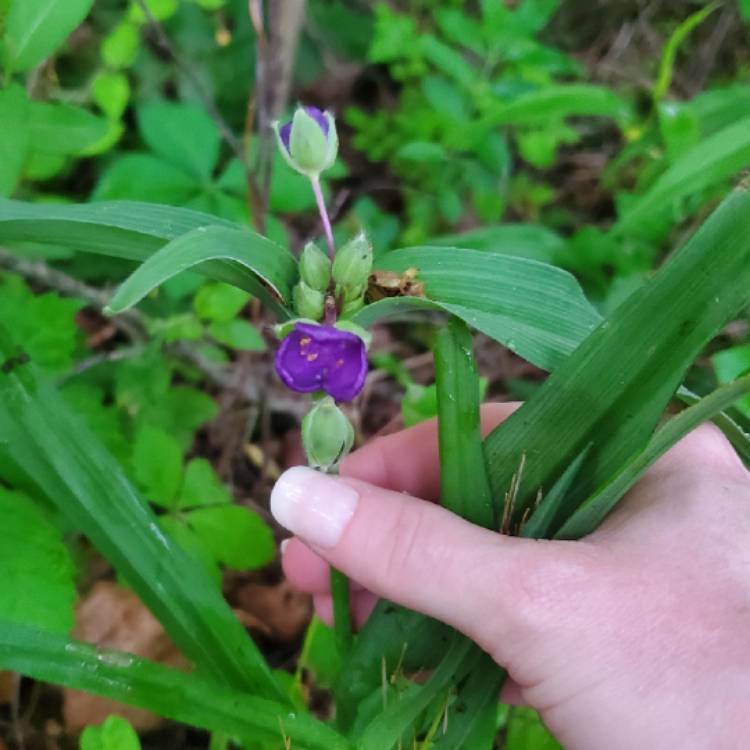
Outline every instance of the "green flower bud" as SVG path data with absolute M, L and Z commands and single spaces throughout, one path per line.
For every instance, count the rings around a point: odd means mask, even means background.
M 333 263 L 333 277 L 337 285 L 348 299 L 352 299 L 351 294 L 360 289 L 366 287 L 373 263 L 373 254 L 372 245 L 364 234 L 360 234 L 342 247 L 337 253 Z M 356 292 L 355 296 L 361 292 Z
M 338 138 L 334 118 L 329 113 L 310 106 L 297 108 L 292 121 L 282 125 L 275 122 L 274 126 L 280 151 L 291 168 L 311 178 L 318 178 L 321 172 L 331 167 L 336 159 L 338 151 Z
M 326 470 L 335 466 L 352 448 L 355 436 L 353 427 L 346 416 L 339 408 L 329 395 L 315 402 L 310 412 L 303 419 L 301 432 L 303 444 L 310 466 Z
M 321 292 L 307 285 L 304 281 L 300 281 L 293 289 L 293 301 L 295 309 L 298 315 L 303 318 L 308 318 L 316 322 L 320 321 L 323 317 L 325 305 L 325 295 Z
M 364 306 L 364 298 L 360 296 L 352 300 L 344 303 L 341 310 L 341 314 L 344 318 L 352 316 L 361 310 Z
M 327 291 L 331 277 L 331 262 L 327 255 L 317 247 L 314 243 L 310 242 L 305 247 L 300 257 L 299 265 L 300 275 L 303 281 L 311 288 L 324 293 Z

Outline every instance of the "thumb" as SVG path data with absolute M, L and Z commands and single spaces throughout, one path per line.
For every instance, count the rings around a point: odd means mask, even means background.
M 560 555 L 566 555 L 569 543 L 541 542 L 505 536 L 468 523 L 440 506 L 348 478 L 335 478 L 304 467 L 295 467 L 285 472 L 274 487 L 271 498 L 271 511 L 278 522 L 303 540 L 332 565 L 378 595 L 448 623 L 468 635 L 497 658 L 514 641 L 538 630 L 539 622 L 551 616 L 544 604 L 543 571 L 554 565 Z

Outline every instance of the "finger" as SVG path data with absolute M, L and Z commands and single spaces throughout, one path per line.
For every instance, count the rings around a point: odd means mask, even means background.
M 314 594 L 328 593 L 330 589 L 330 565 L 318 554 L 312 550 L 300 540 L 295 537 L 288 540 L 284 545 L 282 556 L 282 569 L 288 581 L 296 588 L 307 593 Z M 362 586 L 355 581 L 350 581 L 353 591 L 361 590 Z
M 341 470 L 342 475 L 358 479 L 398 492 L 405 492 L 414 496 L 437 502 L 440 495 L 440 485 L 438 451 L 437 420 L 433 419 L 392 435 L 376 439 L 347 457 L 342 463 Z M 483 406 L 481 412 L 482 435 L 486 435 L 521 405 L 517 403 L 490 403 Z
M 552 564 L 565 563 L 572 545 L 563 543 L 545 543 L 508 537 L 471 525 L 437 505 L 350 479 L 338 479 L 298 466 L 287 471 L 275 485 L 271 499 L 271 509 L 277 521 L 301 538 L 326 560 L 372 592 L 454 626 L 488 649 L 511 642 L 502 637 L 508 633 L 531 629 L 551 616 L 540 595 L 541 587 L 530 583 L 544 578 L 544 570 Z

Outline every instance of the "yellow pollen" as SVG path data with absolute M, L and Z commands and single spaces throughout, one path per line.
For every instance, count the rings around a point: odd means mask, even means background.
M 342 367 L 344 364 L 344 360 L 342 359 L 338 359 L 335 364 L 336 364 L 336 367 Z
M 315 361 L 318 357 L 318 353 L 313 353 L 308 355 L 307 354 L 306 360 L 307 358 L 307 361 L 311 362 Z
M 300 340 L 300 346 L 306 346 L 310 344 L 311 342 L 311 338 L 309 337 L 305 337 Z

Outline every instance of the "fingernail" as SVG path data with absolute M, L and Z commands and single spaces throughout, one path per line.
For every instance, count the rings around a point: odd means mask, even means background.
M 279 524 L 312 545 L 324 548 L 330 548 L 336 546 L 355 511 L 359 495 L 352 487 L 336 479 L 306 467 L 295 467 L 286 471 L 279 479 L 273 489 L 271 496 L 271 512 Z
M 280 542 L 280 550 L 282 557 L 284 554 L 286 549 L 291 541 L 291 539 L 290 538 L 286 538 Z

